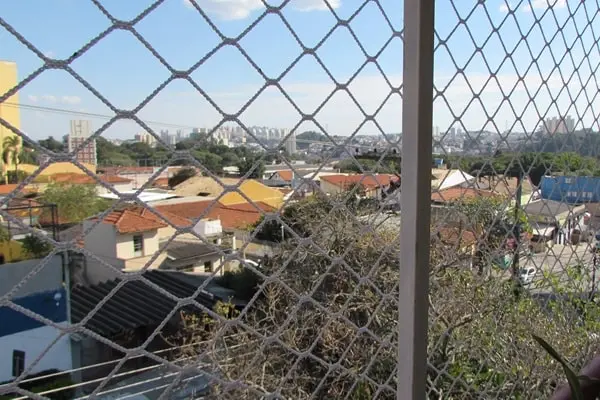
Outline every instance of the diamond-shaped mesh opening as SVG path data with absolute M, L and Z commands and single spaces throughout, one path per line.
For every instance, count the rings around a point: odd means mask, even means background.
M 14 398 L 124 398 L 142 395 L 154 398 L 396 398 L 404 338 L 398 338 L 399 323 L 428 319 L 426 398 L 546 398 L 566 380 L 561 366 L 534 338 L 539 335 L 576 371 L 592 359 L 598 346 L 596 252 L 600 191 L 598 84 L 598 5 L 592 2 L 542 1 L 468 2 L 437 0 L 434 32 L 433 165 L 417 177 L 431 187 L 431 213 L 429 238 L 401 234 L 403 173 L 417 168 L 403 159 L 402 116 L 403 82 L 417 78 L 402 75 L 403 21 L 418 15 L 403 15 L 400 5 L 378 1 L 300 0 L 276 1 L 159 1 L 133 5 L 97 0 L 66 10 L 39 4 L 40 22 L 18 5 L 0 14 L 0 38 L 11 62 L 0 61 L 0 257 L 0 339 L 3 349 L 0 394 Z M 405 261 L 399 250 L 401 241 L 420 243 L 430 241 L 428 312 L 397 301 L 406 286 L 397 266 Z M 64 21 L 42 35 L 39 27 L 48 21 Z
M 437 11 L 445 10 L 446 20 L 436 28 L 436 64 L 433 134 L 436 181 L 432 184 L 431 259 L 429 304 L 428 389 L 429 398 L 548 398 L 566 379 L 556 361 L 534 340 L 534 334 L 545 339 L 576 372 L 594 356 L 596 344 L 596 272 L 594 260 L 597 227 L 595 206 L 597 151 L 595 136 L 599 130 L 595 84 L 590 86 L 599 55 L 593 26 L 599 10 L 596 5 L 545 1 L 470 4 L 442 0 L 436 3 Z M 443 120 L 449 122 L 449 128 L 440 126 Z

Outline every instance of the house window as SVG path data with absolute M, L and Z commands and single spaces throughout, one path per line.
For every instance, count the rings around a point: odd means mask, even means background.
M 138 257 L 143 255 L 143 235 L 134 235 L 133 238 L 133 244 L 134 256 Z
M 206 261 L 204 264 L 204 272 L 212 272 L 212 262 L 210 261 Z
M 20 376 L 23 372 L 25 368 L 25 352 L 23 351 L 17 350 L 13 350 L 12 365 L 12 374 L 15 378 L 16 377 Z

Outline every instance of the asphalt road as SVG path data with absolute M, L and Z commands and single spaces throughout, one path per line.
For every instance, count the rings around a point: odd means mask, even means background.
M 537 271 L 532 283 L 528 288 L 535 293 L 544 293 L 553 292 L 556 281 L 564 289 L 574 289 L 576 285 L 578 290 L 592 290 L 593 264 L 593 259 L 594 255 L 592 251 L 595 243 L 583 243 L 576 246 L 566 245 L 555 245 L 545 253 L 535 254 L 528 258 L 522 258 L 520 261 L 520 267 L 535 267 Z M 578 265 L 583 265 L 583 277 L 577 284 L 565 273 L 566 267 L 573 267 Z M 600 268 L 596 273 L 595 279 L 597 288 L 600 281 Z

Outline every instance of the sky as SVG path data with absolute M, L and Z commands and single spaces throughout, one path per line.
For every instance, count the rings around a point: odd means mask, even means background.
M 222 122 L 222 113 L 239 114 L 242 124 L 296 129 L 300 131 L 320 128 L 311 121 L 303 121 L 297 108 L 307 115 L 316 112 L 315 119 L 331 135 L 394 133 L 401 132 L 402 100 L 396 89 L 402 84 L 403 45 L 397 34 L 403 26 L 403 1 L 394 0 L 366 1 L 358 0 L 290 0 L 279 14 L 266 12 L 263 0 L 165 0 L 136 23 L 134 27 L 150 49 L 128 31 L 115 29 L 91 46 L 80 49 L 118 21 L 132 21 L 153 3 L 149 0 L 97 0 L 99 7 L 90 0 L 0 0 L 0 59 L 17 62 L 20 81 L 44 65 L 44 61 L 5 28 L 9 26 L 46 57 L 62 60 L 79 51 L 81 55 L 69 65 L 86 83 L 87 87 L 66 71 L 47 69 L 20 89 L 22 131 L 34 139 L 68 134 L 69 119 L 90 119 L 97 130 L 114 114 L 104 101 L 118 109 L 132 110 L 151 97 L 136 114 L 155 131 L 212 127 Z M 593 73 L 600 62 L 600 28 L 599 5 L 575 0 L 485 0 L 436 0 L 436 32 L 434 110 L 433 124 L 444 131 L 453 126 L 471 130 L 533 132 L 544 116 L 572 115 L 579 126 L 598 129 L 599 87 Z M 119 120 L 102 132 L 104 137 L 128 139 L 144 129 L 133 121 Z M 171 74 L 158 57 L 176 70 L 185 70 L 197 66 L 189 76 L 193 83 L 178 78 L 162 86 Z M 219 46 L 224 38 L 240 38 L 238 43 L 245 55 L 234 45 Z M 340 25 L 321 43 L 337 21 L 352 18 L 347 27 Z M 266 85 L 263 75 L 278 82 L 256 94 Z M 348 91 L 336 91 L 336 83 L 347 84 Z M 316 56 L 302 52 L 317 45 Z M 270 6 L 280 6 L 283 0 L 268 0 Z M 375 114 L 375 122 L 365 122 L 365 115 Z M 376 63 L 366 61 L 375 56 Z

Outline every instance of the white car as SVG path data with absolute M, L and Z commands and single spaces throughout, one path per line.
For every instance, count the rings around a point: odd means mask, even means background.
M 537 271 L 535 267 L 529 267 L 525 268 L 521 268 L 518 275 L 518 279 L 521 285 L 530 285 L 533 281 L 535 275 Z

